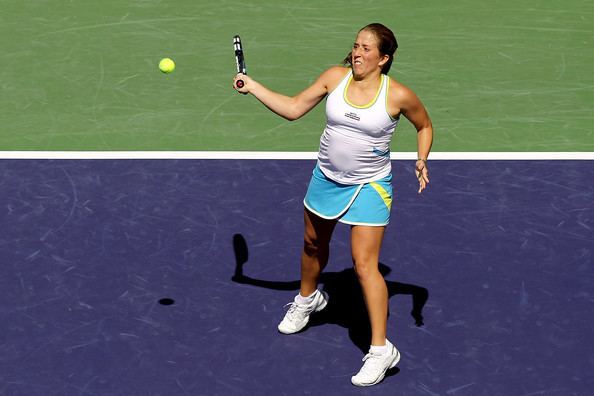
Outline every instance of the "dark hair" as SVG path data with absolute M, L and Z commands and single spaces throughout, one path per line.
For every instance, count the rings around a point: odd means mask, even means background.
M 391 67 L 394 57 L 394 55 L 398 47 L 398 43 L 394 34 L 391 30 L 382 24 L 378 23 L 372 23 L 359 30 L 359 34 L 362 31 L 367 30 L 372 32 L 378 41 L 378 49 L 381 55 L 388 55 L 389 59 L 382 67 L 381 73 L 387 74 Z M 343 59 L 343 64 L 352 66 L 352 51 Z

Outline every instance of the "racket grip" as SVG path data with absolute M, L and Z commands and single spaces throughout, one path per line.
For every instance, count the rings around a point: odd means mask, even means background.
M 235 82 L 236 87 L 240 89 L 244 87 L 245 84 L 243 80 L 240 79 Z M 238 92 L 244 95 L 247 95 L 247 93 L 245 92 Z

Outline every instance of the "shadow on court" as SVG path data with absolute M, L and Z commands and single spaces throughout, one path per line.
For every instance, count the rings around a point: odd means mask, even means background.
M 364 354 L 368 352 L 371 334 L 369 321 L 361 289 L 353 268 L 349 268 L 339 272 L 323 272 L 320 279 L 321 288 L 328 293 L 330 298 L 327 307 L 322 311 L 312 315 L 308 327 L 329 324 L 335 324 L 347 329 L 351 340 Z M 300 289 L 300 280 L 284 281 L 278 281 L 255 279 L 244 274 L 244 266 L 249 258 L 248 247 L 244 237 L 240 234 L 235 234 L 232 239 L 236 262 L 235 272 L 231 280 L 237 283 L 251 285 L 269 289 L 287 291 Z M 420 286 L 386 280 L 389 298 L 395 295 L 410 295 L 412 299 L 412 309 L 410 313 L 415 322 L 416 326 L 424 326 L 422 311 L 429 296 L 428 290 Z M 380 262 L 379 269 L 385 278 L 392 270 L 386 265 Z M 387 374 L 391 375 L 396 374 L 400 371 L 396 367 Z

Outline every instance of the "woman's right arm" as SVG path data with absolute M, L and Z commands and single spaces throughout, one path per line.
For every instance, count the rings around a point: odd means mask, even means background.
M 248 76 L 243 74 L 237 74 L 234 79 L 233 85 L 236 90 L 241 93 L 249 93 L 254 96 L 270 110 L 288 120 L 295 120 L 303 116 L 319 103 L 341 80 L 346 75 L 346 68 L 338 66 L 329 69 L 322 73 L 314 83 L 303 91 L 292 97 L 280 94 L 269 89 Z M 241 89 L 236 86 L 236 81 L 240 79 L 244 81 L 244 85 Z

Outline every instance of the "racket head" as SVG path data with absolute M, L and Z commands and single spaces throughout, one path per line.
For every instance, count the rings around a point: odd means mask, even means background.
M 244 55 L 242 43 L 239 35 L 235 35 L 233 38 L 233 42 L 236 64 L 237 73 L 247 74 L 247 72 Z

